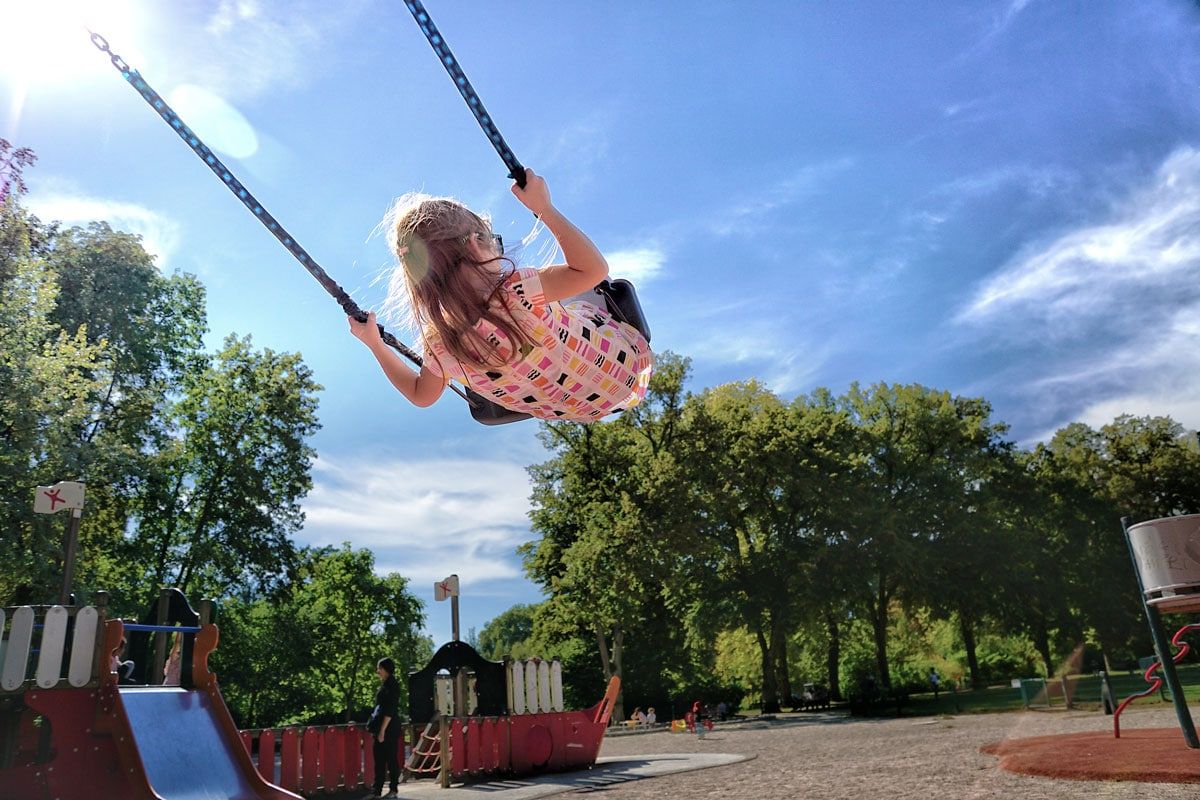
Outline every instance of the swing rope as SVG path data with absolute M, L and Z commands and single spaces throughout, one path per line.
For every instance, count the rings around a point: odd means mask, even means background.
M 122 76 L 247 208 L 280 242 L 335 300 L 347 315 L 363 323 L 369 316 L 351 298 L 242 184 L 211 150 L 183 121 L 179 116 L 145 80 L 138 71 L 129 66 L 122 57 L 112 51 L 106 39 L 99 34 L 89 30 L 92 42 L 99 50 L 109 56 L 109 60 Z M 423 362 L 422 357 L 379 325 L 379 331 L 384 342 L 419 367 Z M 474 408 L 478 402 L 454 384 L 448 385 Z
M 526 171 L 507 144 L 480 100 L 476 92 L 420 0 L 405 0 L 405 4 L 411 13 L 485 134 L 509 171 L 508 177 L 512 178 L 522 190 L 526 185 Z

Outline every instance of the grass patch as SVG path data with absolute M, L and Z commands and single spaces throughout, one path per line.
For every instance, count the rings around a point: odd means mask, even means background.
M 956 692 L 940 692 L 935 700 L 933 692 L 911 695 L 903 710 L 906 715 L 925 715 L 1011 711 L 1025 708 L 1020 689 L 1004 686 L 992 686 L 984 689 Z M 1072 675 L 1067 678 L 1074 708 L 1097 710 L 1101 709 L 1101 683 L 1098 675 Z M 1148 686 L 1140 672 L 1113 674 L 1109 676 L 1116 703 Z M 1179 666 L 1178 671 L 1185 697 L 1189 703 L 1200 701 L 1200 665 Z M 1064 701 L 1058 679 L 1049 679 L 1051 708 L 1064 708 Z M 1137 707 L 1171 702 L 1169 692 L 1164 692 L 1134 701 Z

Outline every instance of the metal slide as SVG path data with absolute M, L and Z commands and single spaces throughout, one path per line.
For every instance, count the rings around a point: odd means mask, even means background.
M 165 800 L 260 800 L 264 798 L 290 798 L 296 796 L 266 783 L 250 768 L 241 741 L 228 733 L 232 725 L 225 725 L 220 717 L 229 713 L 225 708 L 219 708 L 205 691 L 190 691 L 175 687 L 121 688 L 120 699 L 149 783 L 155 794 Z

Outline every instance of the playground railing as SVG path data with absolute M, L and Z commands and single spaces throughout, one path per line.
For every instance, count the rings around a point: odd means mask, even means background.
M 364 725 L 351 723 L 339 725 L 304 725 L 239 731 L 242 742 L 260 775 L 267 781 L 287 790 L 309 794 L 318 792 L 351 791 L 366 787 L 374 776 L 374 758 L 372 737 Z M 408 744 L 404 737 L 397 737 L 396 744 L 402 764 Z
M 98 686 L 99 681 L 100 651 L 100 633 L 105 615 L 103 606 L 26 606 L 0 608 L 0 694 L 17 694 L 30 689 L 81 688 Z

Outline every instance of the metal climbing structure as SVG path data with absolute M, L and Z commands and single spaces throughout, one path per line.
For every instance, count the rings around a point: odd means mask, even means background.
M 1150 687 L 1125 699 L 1114 712 L 1114 737 L 1120 738 L 1119 715 L 1133 700 L 1152 694 L 1165 683 L 1170 693 L 1182 733 L 1189 748 L 1200 748 L 1200 742 L 1175 666 L 1188 653 L 1188 645 L 1181 640 L 1184 636 L 1200 628 L 1200 624 L 1185 625 L 1169 640 L 1162 619 L 1163 614 L 1200 614 L 1200 513 L 1156 519 L 1134 524 L 1126 517 L 1122 521 L 1157 659 L 1144 673 Z

